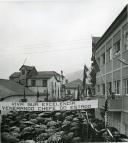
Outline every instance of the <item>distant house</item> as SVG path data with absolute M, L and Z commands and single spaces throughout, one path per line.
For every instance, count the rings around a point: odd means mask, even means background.
M 23 101 L 25 97 L 26 101 L 31 102 L 36 101 L 36 97 L 34 92 L 33 92 L 27 88 L 15 82 L 10 80 L 0 79 L 0 101 L 8 101 L 6 102 L 14 101 L 16 102 Z
M 71 97 L 71 98 L 75 100 L 80 99 L 80 95 L 82 91 L 82 87 L 83 83 L 80 79 L 76 79 L 76 80 L 70 82 L 65 85 L 66 95 Z
M 9 78 L 11 79 L 9 80 L 13 80 L 18 83 L 19 83 L 19 81 L 20 73 L 18 72 L 14 72 Z
M 50 98 L 53 99 L 53 98 L 57 99 L 61 98 L 62 93 L 60 92 L 62 91 L 61 88 L 65 82 L 65 80 L 63 74 L 58 74 L 57 72 L 53 71 L 37 71 L 35 67 L 33 66 L 29 66 L 23 65 L 19 70 L 19 79 L 17 79 L 18 75 L 17 73 L 17 76 L 13 76 L 16 75 L 15 73 L 10 76 L 10 80 L 12 80 L 16 82 L 18 82 L 22 85 L 23 85 L 31 90 L 40 96 L 43 96 L 50 99 Z

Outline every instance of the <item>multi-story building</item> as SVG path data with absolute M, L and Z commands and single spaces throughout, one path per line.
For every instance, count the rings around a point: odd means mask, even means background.
M 53 71 L 37 71 L 35 67 L 33 66 L 29 66 L 23 65 L 19 70 L 20 72 L 18 73 L 16 72 L 10 76 L 10 80 L 12 80 L 21 84 L 28 88 L 34 92 L 36 93 L 34 94 L 38 94 L 40 95 L 39 100 L 43 101 L 45 97 L 46 98 L 53 99 L 57 99 L 61 98 L 62 92 L 62 87 L 65 81 L 64 78 L 63 73 L 59 74 L 57 72 Z
M 128 5 L 127 5 L 106 31 L 103 35 L 98 41 L 93 48 L 95 48 L 94 53 L 95 58 L 98 64 L 100 70 L 96 75 L 96 95 L 98 96 L 99 102 L 99 107 L 95 112 L 96 118 L 104 119 L 104 112 L 105 102 L 107 98 L 108 100 L 108 121 L 109 125 L 115 127 L 120 130 L 120 132 L 124 133 L 124 134 L 128 135 Z

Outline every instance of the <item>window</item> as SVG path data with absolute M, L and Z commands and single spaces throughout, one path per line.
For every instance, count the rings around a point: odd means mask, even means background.
M 119 40 L 114 44 L 115 54 L 118 54 L 120 51 L 120 40 Z
M 125 94 L 128 94 L 128 79 L 124 80 L 124 82 Z
M 52 81 L 51 83 L 51 88 L 52 96 L 54 94 L 53 83 Z
M 23 69 L 22 71 L 22 75 L 25 75 L 25 70 Z
M 43 87 L 47 87 L 47 80 L 43 80 L 42 83 L 43 83 Z
M 25 85 L 25 79 L 21 79 L 23 80 L 20 80 L 20 84 Z
M 106 64 L 105 63 L 105 54 L 106 53 L 102 54 L 102 65 Z
M 125 49 L 128 50 L 128 33 L 126 33 L 125 38 Z
M 56 81 L 55 83 L 55 95 L 56 93 Z
M 116 81 L 114 82 L 115 90 L 115 94 L 120 94 L 120 81 Z
M 100 85 L 97 85 L 97 92 L 100 92 Z
M 111 47 L 108 51 L 109 61 L 112 60 L 112 49 Z
M 36 80 L 31 80 L 31 86 L 36 86 Z
M 102 84 L 102 94 L 105 95 L 105 84 Z

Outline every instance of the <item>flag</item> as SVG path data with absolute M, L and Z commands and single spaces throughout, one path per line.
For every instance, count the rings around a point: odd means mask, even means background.
M 96 60 L 94 64 L 95 72 L 96 73 L 100 71 L 100 70 L 99 66 Z
M 99 65 L 97 64 L 96 60 L 95 60 L 92 65 L 91 71 L 90 74 L 92 78 L 92 79 L 96 77 L 96 73 L 100 71 Z
M 90 76 L 93 77 L 97 76 L 96 75 L 96 73 L 94 67 L 92 67 L 90 72 Z

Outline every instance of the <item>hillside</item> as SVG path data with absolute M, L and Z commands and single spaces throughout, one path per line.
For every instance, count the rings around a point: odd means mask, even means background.
M 79 79 L 83 81 L 83 70 L 78 70 L 80 71 L 76 71 L 67 75 L 66 74 L 66 78 L 68 79 L 68 82 L 72 82 L 71 81 Z M 90 80 L 89 76 L 89 72 L 87 72 L 88 78 L 87 82 L 89 82 L 89 78 Z

